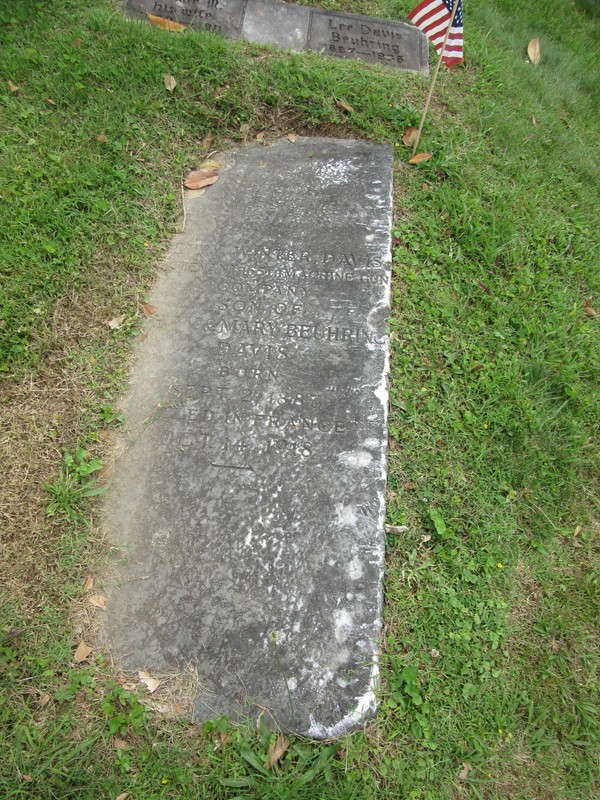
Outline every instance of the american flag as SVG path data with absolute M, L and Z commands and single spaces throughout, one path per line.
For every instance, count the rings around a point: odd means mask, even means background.
M 454 0 L 422 0 L 410 13 L 408 17 L 413 24 L 421 30 L 434 45 L 439 55 L 446 34 L 454 5 Z M 463 46 L 463 17 L 462 0 L 460 0 L 454 18 L 442 58 L 442 63 L 448 67 L 464 62 Z

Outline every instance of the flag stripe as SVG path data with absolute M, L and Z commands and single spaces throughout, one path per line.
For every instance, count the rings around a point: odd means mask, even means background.
M 420 29 L 433 44 L 439 55 L 446 35 L 454 6 L 454 0 L 422 0 L 408 15 L 409 20 Z M 462 6 L 462 0 L 460 0 L 453 21 L 442 57 L 442 61 L 447 67 L 464 61 L 463 13 Z

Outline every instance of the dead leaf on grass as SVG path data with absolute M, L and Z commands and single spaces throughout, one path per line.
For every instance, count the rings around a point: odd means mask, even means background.
M 213 140 L 213 136 L 212 132 L 210 132 L 206 134 L 201 143 L 201 146 L 203 150 L 209 150 Z
M 184 181 L 184 186 L 189 189 L 196 190 L 213 184 L 220 178 L 217 172 L 213 170 L 196 169 L 191 171 L 186 177 Z
M 245 122 L 240 125 L 240 133 L 244 136 L 246 136 L 250 130 L 250 124 L 246 122 Z
M 388 533 L 402 533 L 408 531 L 409 529 L 407 526 L 401 525 L 398 526 L 386 524 L 385 527 L 385 531 Z
M 103 441 L 109 441 L 110 439 L 110 432 L 106 429 L 100 429 L 98 433 L 99 438 Z
M 54 100 L 50 98 L 46 98 L 45 101 L 48 104 L 52 106 L 56 106 L 56 102 Z
M 98 142 L 107 143 L 109 142 L 108 137 L 104 134 L 100 134 L 96 137 Z
M 583 305 L 585 313 L 589 316 L 591 317 L 595 317 L 598 315 L 597 314 L 596 310 L 592 307 L 591 302 L 591 297 L 585 300 Z
M 222 166 L 221 160 L 211 158 L 206 160 L 200 165 L 200 169 L 209 170 L 215 170 Z
M 117 800 L 127 800 L 127 799 L 130 795 L 131 794 L 127 791 L 121 793 L 114 799 Z
M 84 661 L 89 657 L 92 652 L 93 648 L 84 641 L 82 640 L 79 644 L 74 654 L 74 660 L 76 663 L 80 663 Z
M 464 762 L 463 761 L 462 768 L 459 773 L 458 778 L 463 781 L 466 780 L 472 768 L 468 763 Z
M 432 157 L 431 153 L 424 152 L 415 155 L 408 160 L 408 164 L 418 164 L 427 161 Z
M 284 754 L 290 746 L 290 740 L 279 733 L 275 742 L 270 743 L 267 752 L 267 759 L 264 765 L 268 768 L 274 765 Z
M 149 20 L 151 24 L 169 31 L 184 31 L 186 26 L 172 20 L 153 15 L 148 13 L 147 15 Z
M 19 91 L 20 87 L 12 82 L 11 80 L 8 80 L 7 83 L 10 92 L 14 93 Z
M 109 328 L 112 330 L 117 330 L 122 324 L 125 319 L 125 314 L 119 316 L 112 319 L 107 323 Z
M 33 781 L 33 777 L 31 775 L 27 774 L 21 774 L 21 778 L 26 782 L 28 782 L 28 783 Z
M 155 692 L 158 688 L 161 681 L 151 676 L 147 673 L 141 670 L 138 674 L 141 683 L 142 683 L 147 687 L 149 692 L 151 693 Z
M 143 314 L 145 318 L 147 318 L 155 313 L 157 309 L 157 307 L 148 303 L 141 302 L 140 305 Z
M 291 143 L 295 143 L 297 139 L 297 135 L 294 133 L 289 133 L 288 135 L 287 133 L 287 138 Z
M 96 594 L 98 595 L 93 595 L 89 597 L 89 601 L 92 606 L 105 610 L 106 608 L 106 598 L 102 595 Z
M 86 595 L 88 591 L 90 591 L 93 586 L 94 582 L 94 577 L 90 575 L 87 575 L 85 581 L 83 589 L 83 591 Z
M 335 102 L 336 107 L 349 113 L 352 113 L 356 110 L 351 105 L 342 100 L 336 100 L 336 104 Z
M 431 657 L 435 659 L 439 657 L 440 656 L 440 652 L 436 648 L 432 648 L 430 652 Z
M 169 92 L 173 92 L 173 91 L 177 84 L 175 77 L 170 73 L 164 75 L 163 82 L 165 87 Z
M 418 134 L 418 128 L 411 125 L 406 131 L 402 138 L 402 142 L 407 146 L 413 145 L 417 138 Z
M 38 701 L 38 705 L 42 708 L 46 706 L 50 701 L 51 697 L 48 693 L 44 693 L 39 699 Z
M 534 37 L 529 43 L 527 49 L 527 53 L 530 60 L 532 64 L 538 64 L 541 58 L 540 43 L 539 37 Z
M 80 38 L 76 38 L 75 40 L 74 38 L 72 45 L 74 49 L 78 49 L 80 48 L 82 43 L 82 39 Z
M 432 535 L 430 534 L 426 534 L 421 537 L 421 544 L 424 544 L 428 542 L 432 539 Z
M 117 737 L 114 740 L 114 745 L 116 749 L 125 749 L 129 747 L 129 743 L 125 740 Z
M 264 132 L 260 132 L 256 135 L 256 139 L 259 141 L 263 141 L 264 140 L 266 136 L 266 132 L 262 131 Z
M 531 118 L 531 123 L 535 126 L 537 126 L 537 121 L 535 116 L 533 114 Z

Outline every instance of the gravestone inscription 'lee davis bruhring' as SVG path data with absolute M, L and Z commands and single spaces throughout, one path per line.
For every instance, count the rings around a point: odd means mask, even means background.
M 193 193 L 186 199 L 187 225 L 178 237 L 152 301 L 158 308 L 147 329 L 124 408 L 128 439 L 106 504 L 110 536 L 128 555 L 118 567 L 119 578 L 110 589 L 103 637 L 124 667 L 159 673 L 195 664 L 202 688 L 194 703 L 196 719 L 245 714 L 266 707 L 283 727 L 318 737 L 335 736 L 361 724 L 374 711 L 382 593 L 386 432 L 392 166 L 391 147 L 367 142 L 302 138 L 268 147 L 254 145 L 224 159 L 220 180 L 199 196 Z
M 413 71 L 428 72 L 428 42 L 420 30 L 410 24 L 341 13 L 273 0 L 128 0 L 127 9 L 134 16 L 150 14 L 196 28 L 200 28 L 231 38 L 239 38 L 253 42 L 273 45 L 291 50 L 314 50 L 335 57 L 360 60 Z

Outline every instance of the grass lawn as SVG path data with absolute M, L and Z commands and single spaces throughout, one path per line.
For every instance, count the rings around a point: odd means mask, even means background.
M 111 0 L 0 0 L 0 592 L 0 798 L 147 800 L 153 798 L 372 800 L 376 798 L 581 800 L 597 796 L 600 784 L 598 725 L 599 518 L 598 487 L 600 232 L 600 4 L 595 0 L 489 0 L 465 5 L 467 64 L 442 73 L 421 146 L 434 156 L 415 168 L 401 137 L 418 119 L 427 88 L 426 77 L 305 54 L 287 54 L 198 33 L 171 33 L 125 20 Z M 371 725 L 334 745 L 295 740 L 273 769 L 263 767 L 270 734 L 219 720 L 201 727 L 150 711 L 143 686 L 126 689 L 99 652 L 77 665 L 73 655 L 92 618 L 89 595 L 99 589 L 107 548 L 96 520 L 95 487 L 108 479 L 110 431 L 122 423 L 118 408 L 132 346 L 143 324 L 143 301 L 181 214 L 181 176 L 211 153 L 264 134 L 268 140 L 289 132 L 367 138 L 396 144 L 388 523 L 408 526 L 408 533 L 388 536 L 380 715 Z M 324 0 L 325 7 L 405 20 L 413 4 L 404 0 Z M 539 35 L 542 61 L 535 66 L 526 59 L 527 42 Z M 162 83 L 167 72 L 178 80 L 171 94 Z M 116 331 L 107 323 L 124 316 Z

